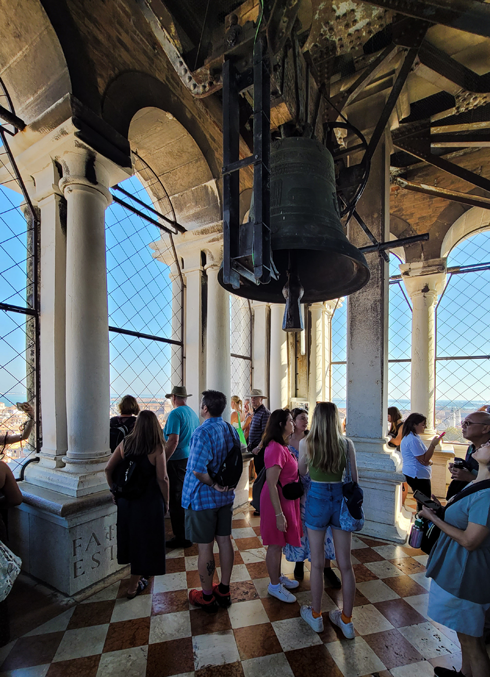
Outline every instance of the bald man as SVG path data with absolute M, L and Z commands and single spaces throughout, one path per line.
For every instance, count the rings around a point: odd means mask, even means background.
M 464 438 L 471 442 L 467 450 L 465 461 L 468 469 L 455 467 L 453 463 L 449 464 L 452 480 L 448 488 L 447 500 L 458 493 L 470 482 L 475 479 L 478 472 L 478 464 L 472 457 L 473 453 L 481 446 L 490 440 L 490 414 L 483 411 L 476 411 L 467 415 L 462 422 L 462 433 Z

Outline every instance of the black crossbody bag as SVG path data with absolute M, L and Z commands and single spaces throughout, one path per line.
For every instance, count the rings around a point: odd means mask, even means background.
M 460 500 L 472 494 L 485 489 L 490 489 L 490 480 L 484 480 L 465 488 L 449 500 L 445 507 L 441 507 L 436 513 L 439 518 L 444 520 L 445 510 Z M 420 548 L 425 553 L 429 555 L 432 549 L 436 543 L 442 530 L 429 520 L 425 520 L 422 540 Z

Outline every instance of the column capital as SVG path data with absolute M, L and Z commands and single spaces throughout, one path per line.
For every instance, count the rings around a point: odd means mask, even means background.
M 78 188 L 88 189 L 99 192 L 105 199 L 108 206 L 112 201 L 112 196 L 108 188 L 111 182 L 109 173 L 103 163 L 99 161 L 95 153 L 86 148 L 76 148 L 78 149 L 65 151 L 61 157 L 61 162 L 63 170 L 63 175 L 59 183 L 60 188 L 64 194 L 77 187 Z
M 446 282 L 446 259 L 441 258 L 415 262 L 400 265 L 401 276 L 409 295 L 412 299 L 417 296 L 428 296 L 436 299 L 438 295 L 442 293 Z
M 324 311 L 326 316 L 330 318 L 332 317 L 336 309 L 341 307 L 343 304 L 343 296 L 342 298 L 329 300 L 324 302 Z

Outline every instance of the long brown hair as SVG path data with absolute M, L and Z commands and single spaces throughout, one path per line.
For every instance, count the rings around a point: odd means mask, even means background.
M 159 446 L 163 449 L 165 448 L 162 432 L 159 422 L 154 412 L 147 410 L 142 410 L 138 415 L 132 432 L 124 439 L 124 456 L 135 455 L 141 456 L 153 453 Z
M 415 434 L 415 426 L 421 423 L 426 423 L 426 416 L 418 413 L 411 413 L 405 421 L 403 425 L 402 438 L 406 437 L 411 433 Z
M 262 445 L 264 450 L 272 440 L 284 446 L 288 443 L 284 440 L 284 432 L 285 426 L 290 415 L 290 411 L 287 409 L 277 409 L 272 412 L 267 423 L 265 431 L 262 440 Z
M 316 405 L 313 413 L 310 431 L 306 439 L 307 445 L 307 457 L 311 466 L 327 473 L 337 473 L 341 466 L 343 456 L 346 452 L 346 439 L 343 434 L 337 407 L 333 402 L 321 402 Z
M 388 408 L 388 413 L 391 417 L 390 434 L 397 436 L 399 424 L 400 421 L 402 421 L 402 417 L 401 413 L 397 407 L 393 406 Z

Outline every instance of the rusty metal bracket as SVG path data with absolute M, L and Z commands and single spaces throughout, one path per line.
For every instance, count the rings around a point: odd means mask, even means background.
M 393 183 L 404 189 L 438 198 L 440 198 L 469 205 L 475 207 L 479 207 L 490 210 L 490 198 L 481 197 L 461 192 L 461 191 L 450 190 L 425 184 L 417 184 L 406 180 L 400 177 L 394 179 Z
M 490 38 L 490 5 L 478 0 L 364 0 L 369 4 L 393 10 L 402 14 L 433 23 L 437 23 L 466 32 Z

